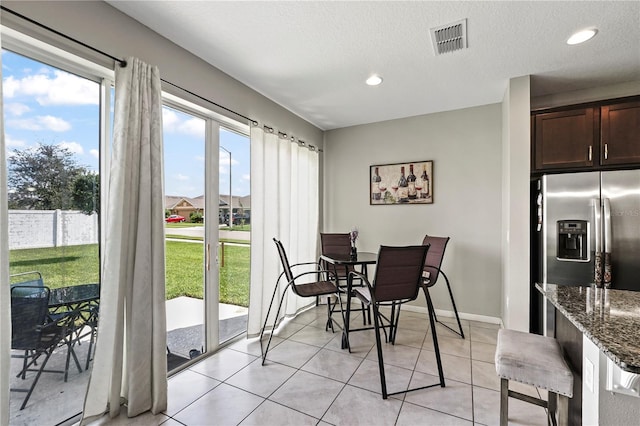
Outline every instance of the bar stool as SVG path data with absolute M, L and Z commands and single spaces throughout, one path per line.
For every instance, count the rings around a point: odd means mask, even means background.
M 551 418 L 558 421 L 553 424 L 568 425 L 568 399 L 573 396 L 573 376 L 563 356 L 562 351 L 556 339 L 535 334 L 526 333 L 512 330 L 499 329 L 495 358 L 496 373 L 501 377 L 500 426 L 506 426 L 508 422 L 508 398 L 511 397 L 547 408 Z M 544 388 L 548 391 L 548 401 L 509 390 L 509 380 Z

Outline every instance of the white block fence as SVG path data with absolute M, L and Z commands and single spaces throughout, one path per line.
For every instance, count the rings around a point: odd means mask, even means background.
M 9 249 L 43 248 L 75 245 L 98 244 L 98 215 L 94 213 L 88 215 L 79 211 L 45 210 L 9 210 Z

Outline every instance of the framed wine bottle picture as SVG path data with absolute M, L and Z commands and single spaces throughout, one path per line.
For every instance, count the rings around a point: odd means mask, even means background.
M 370 166 L 370 193 L 369 200 L 371 205 L 416 204 L 433 204 L 433 161 L 419 161 L 414 162 L 374 165 Z

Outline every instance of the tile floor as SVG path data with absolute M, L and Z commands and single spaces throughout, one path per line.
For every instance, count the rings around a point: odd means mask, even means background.
M 240 339 L 226 348 L 170 378 L 168 410 L 160 416 L 145 415 L 134 419 L 117 419 L 108 424 L 147 425 L 380 425 L 445 425 L 462 424 L 499 425 L 499 382 L 493 362 L 498 325 L 463 320 L 466 339 L 462 339 L 438 324 L 437 330 L 446 384 L 445 389 L 438 386 L 382 399 L 373 331 L 354 332 L 350 337 L 352 352 L 340 349 L 340 333 L 325 332 L 326 307 L 321 306 L 305 312 L 279 328 L 274 336 L 265 367 L 261 365 L 259 342 L 255 339 Z M 403 310 L 395 346 L 385 343 L 383 352 L 389 392 L 438 382 L 435 355 L 426 315 Z M 545 409 L 510 398 L 510 424 L 547 425 Z M 537 396 L 538 392 L 535 388 L 516 384 L 515 390 Z M 362 325 L 362 317 L 354 314 L 353 327 Z

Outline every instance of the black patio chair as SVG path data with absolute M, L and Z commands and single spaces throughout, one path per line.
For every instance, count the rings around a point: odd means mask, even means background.
M 349 233 L 320 233 L 321 245 L 321 250 L 322 254 L 349 258 L 351 251 L 351 237 Z M 331 270 L 334 274 L 335 279 L 337 284 L 342 290 L 346 290 L 349 273 L 355 270 L 353 265 L 331 265 L 321 261 L 321 268 Z M 371 311 L 363 304 L 361 309 L 363 316 L 363 324 L 371 324 Z M 351 286 L 361 286 L 365 285 L 360 280 L 356 280 Z M 336 308 L 334 304 L 332 311 Z
M 445 383 L 433 315 L 433 307 L 426 292 L 429 319 L 439 375 L 439 383 L 390 393 L 387 390 L 381 337 L 379 332 L 385 326 L 382 322 L 386 319 L 380 312 L 380 307 L 389 306 L 392 311 L 390 318 L 390 335 L 395 336 L 399 318 L 392 312 L 401 305 L 416 299 L 422 283 L 422 275 L 425 259 L 429 249 L 428 245 L 398 247 L 380 246 L 374 280 L 372 284 L 363 274 L 356 272 L 350 272 L 355 277 L 362 279 L 366 286 L 353 289 L 355 296 L 368 305 L 372 307 L 381 386 L 383 399 L 387 399 L 388 396 L 438 386 L 445 387 Z M 392 344 L 393 339 L 389 339 Z
M 11 320 L 12 330 L 11 349 L 23 352 L 20 356 L 12 354 L 12 358 L 23 358 L 23 367 L 16 377 L 26 378 L 26 373 L 31 371 L 37 373 L 29 389 L 11 389 L 11 391 L 27 393 L 20 409 L 24 409 L 35 388 L 42 373 L 63 373 L 67 370 L 47 370 L 46 365 L 54 351 L 60 344 L 65 342 L 68 331 L 67 327 L 58 323 L 49 321 L 48 312 L 49 296 L 50 292 L 48 287 L 42 286 L 13 286 L 11 290 Z M 40 368 L 31 368 L 42 356 L 45 358 L 40 361 Z
M 438 321 L 437 317 L 434 310 L 434 320 L 439 323 L 464 339 L 464 334 L 452 291 L 448 278 L 441 267 L 446 247 L 451 237 L 438 237 L 426 235 L 423 240 L 422 244 L 430 246 L 425 262 L 424 269 L 424 273 L 423 290 L 428 294 L 428 289 L 436 284 L 440 275 L 444 278 L 452 304 L 454 313 L 458 324 L 459 332 L 453 329 L 446 324 Z
M 262 365 L 264 365 L 270 344 L 274 333 L 277 327 L 278 319 L 282 304 L 289 288 L 297 295 L 301 297 L 314 297 L 328 295 L 335 295 L 339 302 L 340 309 L 344 325 L 344 313 L 340 294 L 340 290 L 332 280 L 331 271 L 326 270 L 319 268 L 317 262 L 307 262 L 290 265 L 284 247 L 280 241 L 275 238 L 273 238 L 278 251 L 283 270 L 277 280 L 271 300 L 260 335 L 260 341 L 262 357 Z M 284 276 L 287 281 L 286 286 L 280 298 L 274 321 L 266 347 L 267 348 L 263 348 L 263 338 L 267 325 L 272 306 L 279 289 L 281 280 Z M 299 283 L 301 278 L 313 274 L 318 278 L 325 277 L 327 273 L 330 280 Z M 304 265 L 315 265 L 314 270 L 307 271 L 294 276 L 292 268 Z M 328 304 L 328 316 L 326 329 L 333 328 L 333 321 L 331 317 L 331 304 Z
M 16 296 L 22 294 L 27 294 L 33 291 L 38 292 L 38 288 L 44 287 L 42 275 L 39 271 L 30 271 L 10 275 L 11 288 L 18 287 L 22 288 L 15 293 Z M 32 290 L 33 287 L 36 290 Z

